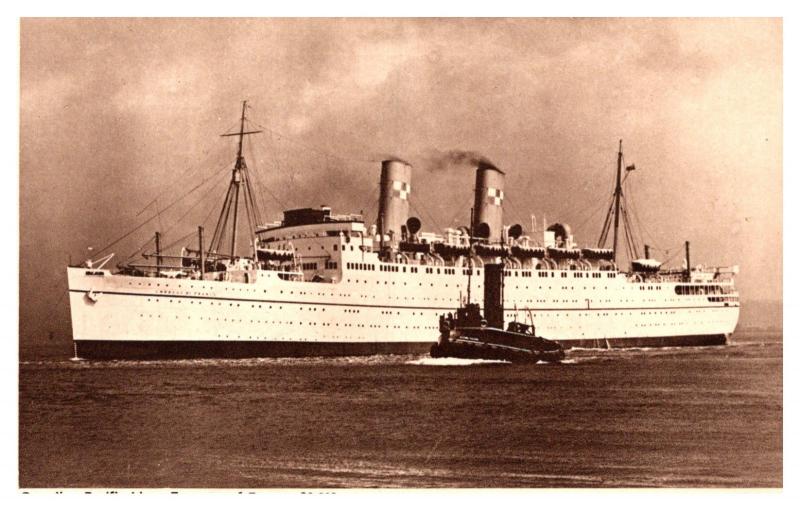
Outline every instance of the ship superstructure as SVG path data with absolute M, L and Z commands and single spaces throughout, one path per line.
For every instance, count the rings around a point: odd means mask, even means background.
M 733 278 L 737 268 L 692 268 L 687 243 L 686 268 L 665 270 L 647 254 L 633 259 L 627 272 L 616 267 L 619 224 L 627 222 L 621 184 L 623 151 L 620 144 L 616 188 L 599 246 L 603 246 L 613 224 L 614 247 L 578 248 L 568 226 L 558 223 L 526 233 L 521 225 L 503 225 L 504 172 L 485 161 L 476 165 L 473 213 L 469 227 L 450 228 L 439 234 L 422 231 L 420 219 L 409 216 L 409 198 L 412 192 L 412 166 L 396 159 L 381 162 L 379 212 L 372 226 L 359 214 L 335 214 L 327 207 L 286 210 L 282 221 L 264 224 L 242 153 L 242 139 L 256 132 L 245 130 L 245 106 L 238 133 L 239 148 L 226 198 L 210 242 L 206 243 L 201 227 L 194 247 L 184 248 L 179 256 L 167 256 L 158 247 L 145 263 L 123 265 L 115 272 L 102 268 L 108 259 L 68 268 L 71 313 L 76 355 L 87 358 L 234 357 L 320 355 L 354 355 L 427 352 L 439 336 L 438 317 L 468 300 L 481 304 L 483 267 L 487 264 L 504 264 L 504 320 L 509 321 L 524 317 L 535 326 L 537 334 L 568 347 L 612 347 L 723 344 L 733 332 L 739 319 L 739 301 Z M 252 241 L 252 253 L 238 255 L 236 237 L 243 208 Z

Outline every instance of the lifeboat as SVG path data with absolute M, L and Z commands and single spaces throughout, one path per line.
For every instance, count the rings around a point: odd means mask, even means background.
M 501 257 L 505 258 L 511 255 L 510 251 L 508 247 L 499 245 L 481 244 L 475 244 L 474 249 L 475 253 L 480 256 L 491 257 Z
M 466 245 L 458 245 L 447 243 L 433 243 L 433 251 L 438 254 L 444 257 L 470 256 L 470 247 Z
M 548 258 L 557 259 L 577 259 L 581 257 L 581 249 L 555 248 L 547 248 L 547 254 Z
M 659 271 L 663 263 L 653 259 L 638 259 L 631 262 L 632 270 L 636 272 L 649 273 L 654 273 Z
M 611 260 L 613 257 L 613 250 L 605 248 L 584 248 L 580 250 L 583 258 L 590 260 Z
M 294 251 L 290 250 L 284 250 L 269 248 L 259 248 L 257 251 L 258 260 L 262 262 L 271 261 L 291 261 L 294 257 Z
M 401 241 L 399 244 L 399 249 L 401 252 L 416 253 L 431 253 L 431 245 L 428 243 L 419 242 Z
M 514 257 L 522 259 L 529 258 L 543 258 L 545 255 L 545 249 L 541 247 L 535 247 L 511 246 L 511 252 Z

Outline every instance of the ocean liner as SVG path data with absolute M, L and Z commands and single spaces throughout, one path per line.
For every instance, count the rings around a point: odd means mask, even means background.
M 475 301 L 480 304 L 482 272 L 486 265 L 503 263 L 505 287 L 502 310 L 508 323 L 525 316 L 540 335 L 565 347 L 601 348 L 724 344 L 735 329 L 739 314 L 739 298 L 733 282 L 738 268 L 691 266 L 688 241 L 683 268 L 663 269 L 645 247 L 641 257 L 636 246 L 629 246 L 629 268 L 617 267 L 619 238 L 631 241 L 623 181 L 634 167 L 623 165 L 622 141 L 618 152 L 615 187 L 597 247 L 578 247 L 567 224 L 531 225 L 530 230 L 503 223 L 505 173 L 486 161 L 475 165 L 474 203 L 470 225 L 438 233 L 422 232 L 420 219 L 408 216 L 413 167 L 401 160 L 386 160 L 381 163 L 379 209 L 374 226 L 358 214 L 335 214 L 327 207 L 286 210 L 281 221 L 263 224 L 242 147 L 245 137 L 259 132 L 246 123 L 246 101 L 237 131 L 222 136 L 238 136 L 238 150 L 225 200 L 210 240 L 200 226 L 195 241 L 176 255 L 166 254 L 156 233 L 156 249 L 142 262 L 118 263 L 116 272 L 106 268 L 113 254 L 67 268 L 75 355 L 81 358 L 169 358 L 366 355 L 384 353 L 426 353 L 439 338 L 439 316 L 463 304 L 471 275 Z M 246 227 L 251 241 L 251 253 L 237 253 L 237 233 Z

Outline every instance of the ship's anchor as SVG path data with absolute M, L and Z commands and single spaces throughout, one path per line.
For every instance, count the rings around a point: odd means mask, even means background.
M 87 292 L 86 296 L 92 303 L 96 303 L 99 299 L 102 294 L 103 293 L 97 293 L 93 290 L 95 289 L 91 289 Z

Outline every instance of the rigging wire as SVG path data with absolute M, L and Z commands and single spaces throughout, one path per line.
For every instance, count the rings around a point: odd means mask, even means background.
M 437 223 L 434 217 L 429 213 L 428 214 L 427 210 L 424 211 L 434 226 L 438 231 L 442 231 L 443 230 Z M 414 204 L 417 201 L 411 202 L 413 201 L 409 200 L 409 204 L 414 211 L 417 212 L 418 215 L 422 216 L 419 209 L 418 210 Z M 421 209 L 421 204 L 420 207 Z
M 170 232 L 174 226 L 177 226 L 195 207 L 201 203 L 215 190 L 217 185 L 221 182 L 223 182 L 223 179 L 219 179 L 217 182 L 213 182 L 212 184 L 200 198 L 196 201 L 174 222 L 173 221 L 173 226 L 163 232 L 164 236 L 165 235 Z M 227 174 L 223 172 L 219 172 L 219 176 L 223 177 L 227 177 Z
M 209 163 L 212 156 L 220 156 L 222 151 L 209 151 L 201 161 L 190 165 L 186 168 L 174 179 L 146 205 L 136 214 L 136 218 L 144 212 L 154 203 L 158 201 L 163 195 L 172 190 L 178 185 L 183 182 L 197 171 L 205 167 Z M 193 170 L 191 174 L 189 172 Z
M 204 219 L 201 223 L 201 224 L 205 229 L 205 227 L 213 213 L 216 211 L 216 207 L 212 205 L 209 209 L 208 213 Z
M 616 191 L 616 179 L 612 177 L 610 184 L 610 194 L 611 198 L 609 202 L 609 206 L 603 228 L 601 230 L 601 236 L 597 246 L 601 247 L 605 246 L 610 228 L 614 207 L 614 198 Z
M 655 238 L 646 226 L 646 223 L 642 222 L 639 218 L 638 211 L 638 206 L 636 208 L 635 195 L 631 195 L 632 207 L 632 212 L 637 223 L 641 231 L 647 234 L 651 242 L 650 247 L 654 247 L 652 242 Z M 644 239 L 644 236 L 641 237 Z
M 134 233 L 154 219 L 159 216 L 160 212 L 165 212 L 170 209 L 182 200 L 201 187 L 217 174 L 219 173 L 215 172 L 175 200 L 161 211 L 151 216 L 126 233 L 96 252 L 99 255 L 114 246 Z
M 453 217 L 448 224 L 449 225 L 454 225 L 458 217 L 465 208 L 474 197 L 468 196 L 458 208 L 456 213 Z M 471 224 L 468 228 L 472 228 Z
M 605 203 L 600 202 L 595 209 L 576 227 L 575 227 L 574 231 L 577 232 L 585 225 L 591 220 L 605 207 Z
M 225 238 L 225 225 L 227 225 L 232 201 L 231 198 L 233 191 L 233 186 L 229 186 L 220 213 L 210 245 L 211 251 L 219 252 Z
M 258 222 L 254 220 L 254 211 L 251 210 L 251 205 L 252 196 L 249 190 L 249 185 L 245 185 L 245 211 L 249 229 L 248 232 L 253 236 L 255 236 L 255 231 L 254 224 Z M 248 236 L 249 239 L 252 240 L 252 236 Z
M 140 254 L 148 244 L 155 240 L 155 235 L 154 235 L 149 238 L 135 251 L 125 259 L 122 263 L 123 264 L 127 263 L 132 260 L 135 256 Z
M 256 185 L 257 176 L 257 172 L 253 144 L 252 140 L 248 140 L 245 150 L 249 151 L 253 163 L 253 167 L 248 167 L 248 170 L 246 174 L 247 182 L 247 190 L 249 198 L 254 208 L 253 215 L 254 213 L 254 224 L 262 223 L 265 219 L 263 216 L 258 198 L 258 189 L 252 190 Z M 255 196 L 253 193 L 255 190 Z
M 373 185 L 371 191 L 367 195 L 367 200 L 365 204 L 361 207 L 360 211 L 366 211 L 370 214 L 372 212 L 371 207 L 375 207 L 377 211 L 380 198 L 375 198 L 375 192 L 380 190 L 380 183 Z M 366 218 L 366 213 L 362 212 L 361 214 Z M 370 209 L 367 208 L 370 207 Z
M 592 176 L 596 175 L 602 172 L 604 173 L 607 170 L 602 170 L 597 166 L 592 165 L 590 166 L 583 166 L 578 169 L 572 169 L 573 174 L 582 173 L 588 173 L 584 170 L 587 168 L 589 169 L 589 175 Z M 568 203 L 564 202 L 555 214 L 551 215 L 555 218 L 559 218 L 563 217 L 565 212 L 569 207 Z M 609 194 L 613 195 L 615 187 L 615 179 L 612 179 L 610 188 L 609 190 Z M 595 203 L 592 200 L 590 203 L 591 204 Z
M 518 220 L 520 225 L 523 225 L 525 222 L 524 216 L 521 215 L 518 208 L 516 206 L 515 202 L 512 201 L 507 193 L 505 193 L 503 204 L 507 202 L 512 210 L 512 218 L 514 214 Z M 505 207 L 503 207 L 504 211 L 505 213 Z
M 280 138 L 283 138 L 292 143 L 312 151 L 344 162 L 353 161 L 371 163 L 376 163 L 373 160 L 363 159 L 352 157 L 345 157 L 333 154 L 329 152 L 300 141 L 299 140 L 281 133 L 277 131 L 259 124 L 253 121 L 250 121 L 256 126 L 263 130 L 268 131 L 272 134 Z
M 613 217 L 615 213 L 614 211 L 615 199 L 612 199 L 607 212 L 598 242 L 598 247 L 604 247 L 607 242 L 608 235 L 610 231 Z
M 670 262 L 677 256 L 681 253 L 679 250 L 677 250 L 663 262 L 662 261 L 662 265 L 666 264 Z M 664 253 L 667 255 L 668 255 L 670 250 L 668 250 Z
M 272 139 L 272 134 L 270 131 L 270 142 L 273 142 L 271 151 L 269 147 L 264 147 L 263 152 L 270 155 L 274 163 L 274 168 L 279 176 L 286 174 L 277 157 L 278 152 L 277 147 Z M 261 182 L 259 177 L 259 186 L 262 190 L 267 192 L 281 207 L 284 211 L 289 207 L 275 195 L 270 189 L 270 188 Z M 289 174 L 290 179 L 289 180 L 291 192 L 296 195 L 297 191 L 291 170 Z M 260 146 L 262 142 L 261 138 L 256 136 L 254 141 Z M 266 137 L 264 137 L 264 142 L 266 145 Z M 264 160 L 256 160 L 260 162 Z
M 162 248 L 162 253 L 172 248 L 181 242 L 192 236 L 198 235 L 196 231 L 190 231 L 190 232 L 179 238 L 174 241 L 168 245 Z
M 576 231 L 591 219 L 605 206 L 605 202 L 600 201 L 596 202 L 590 201 L 586 201 L 589 203 L 579 211 L 572 216 L 578 218 L 583 217 L 584 213 L 590 210 L 590 208 L 595 207 L 589 215 L 589 216 L 584 218 L 579 225 L 580 226 L 573 229 Z M 612 205 L 613 203 L 613 189 L 611 195 Z
M 296 140 L 277 131 L 250 120 L 253 125 L 269 133 L 269 137 L 264 137 L 263 142 L 270 142 L 274 150 L 265 150 L 272 158 L 278 174 L 287 174 L 282 170 L 287 170 L 280 163 L 277 157 L 278 150 L 276 149 L 277 143 L 276 138 L 279 140 L 283 139 L 290 143 L 305 149 L 309 149 L 320 158 L 324 158 L 324 166 L 330 172 L 332 161 L 345 162 L 374 163 L 374 161 L 362 159 L 341 157 Z M 375 199 L 375 194 L 379 187 L 379 183 L 372 186 L 365 202 L 358 211 L 365 211 L 365 217 L 372 209 L 379 200 Z M 281 200 L 262 183 L 260 177 L 253 178 L 262 194 L 265 190 L 284 210 L 288 209 L 286 203 Z M 290 183 L 294 192 L 296 192 L 294 173 L 289 167 Z M 251 155 L 255 161 L 263 161 L 252 155 L 255 146 L 250 145 Z M 257 145 L 262 145 L 262 141 L 255 136 Z M 326 202 L 328 197 L 323 197 L 322 202 Z M 316 191 L 327 191 L 328 187 Z M 417 214 L 421 214 L 417 209 Z M 430 214 L 426 215 L 431 218 Z
M 622 210 L 623 214 L 622 215 L 624 224 L 624 228 L 627 242 L 629 246 L 629 251 L 632 251 L 635 256 L 635 258 L 639 259 L 639 254 L 638 250 L 634 231 L 629 218 L 627 207 L 627 203 L 625 200 Z
M 253 181 L 256 185 L 257 190 L 260 190 L 262 197 L 265 191 L 271 196 L 274 201 L 278 203 L 283 210 L 288 209 L 287 205 L 282 201 L 270 190 L 269 186 L 264 185 L 261 181 L 259 174 L 260 170 L 257 170 L 261 167 L 256 167 L 257 169 L 253 174 Z M 249 146 L 251 156 L 254 161 L 260 161 L 256 158 L 254 150 L 252 142 Z M 277 159 L 276 161 L 276 167 L 277 165 Z
M 640 244 L 644 245 L 644 236 L 642 231 L 641 224 L 635 224 L 628 216 L 628 211 L 631 209 L 632 205 L 628 203 L 628 196 L 630 196 L 634 193 L 630 184 L 628 186 L 628 191 L 625 197 L 625 217 L 626 223 L 631 231 L 634 242 L 636 241 L 636 235 L 638 232 L 638 239 Z M 635 210 L 630 213 L 635 215 Z M 638 257 L 638 250 L 636 250 L 637 254 Z M 637 227 L 636 229 L 633 227 Z

